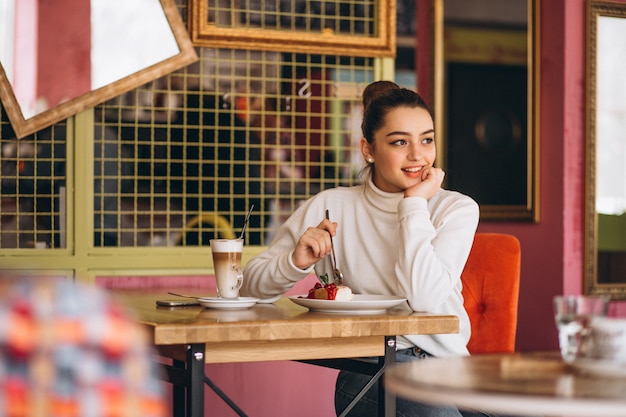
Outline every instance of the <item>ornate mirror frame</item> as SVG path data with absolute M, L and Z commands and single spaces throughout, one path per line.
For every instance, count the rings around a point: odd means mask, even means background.
M 375 57 L 395 57 L 396 34 L 395 30 L 396 8 L 396 0 L 369 0 L 373 6 L 373 16 L 367 18 L 373 29 L 373 34 L 365 33 L 361 34 L 336 32 L 331 27 L 322 27 L 318 34 L 311 30 L 292 30 L 290 26 L 282 28 L 280 24 L 274 24 L 278 29 L 272 29 L 254 24 L 251 18 L 234 18 L 233 15 L 253 15 L 251 11 L 242 9 L 238 14 L 229 12 L 238 9 L 239 2 L 235 0 L 189 0 L 189 17 L 191 38 L 194 45 L 210 48 L 245 49 L 301 53 L 309 53 L 313 51 L 320 54 Z M 217 24 L 214 18 L 210 20 L 212 8 L 217 8 L 214 4 L 218 2 L 222 10 L 229 10 L 224 20 L 232 19 L 228 24 Z M 307 7 L 308 0 L 291 0 L 292 7 Z M 339 15 L 326 17 L 331 22 L 346 20 Z M 345 2 L 345 6 L 350 6 L 349 2 Z
M 623 134 L 626 105 L 623 75 L 626 70 L 626 61 L 623 57 L 623 49 L 626 45 L 626 3 L 590 0 L 587 7 L 586 98 L 585 178 L 584 289 L 586 294 L 609 296 L 613 299 L 626 299 L 626 209 L 626 175 L 623 158 L 626 151 Z
M 192 63 L 197 60 L 197 56 L 179 12 L 175 0 L 159 0 L 168 21 L 179 49 L 179 53 L 157 63 L 118 80 L 63 102 L 31 117 L 25 119 L 4 68 L 0 65 L 0 100 L 8 118 L 18 139 L 61 121 L 80 112 L 154 80 Z
M 511 203 L 495 195 L 488 203 L 477 200 L 480 205 L 481 221 L 514 221 L 539 222 L 539 163 L 540 65 L 540 0 L 527 0 L 527 34 L 519 50 L 526 56 L 521 68 L 525 67 L 526 91 L 526 109 L 521 108 L 526 115 L 526 120 L 521 119 L 516 125 L 511 118 L 511 130 L 516 132 L 518 142 L 525 146 L 518 157 L 524 166 L 512 169 L 510 173 L 493 172 L 494 175 L 513 175 L 520 185 L 513 199 L 517 202 Z M 451 140 L 446 129 L 447 113 L 449 109 L 445 98 L 450 83 L 445 54 L 445 42 L 450 41 L 449 34 L 445 34 L 444 5 L 445 0 L 432 0 L 430 11 L 432 26 L 433 49 L 431 55 L 431 102 L 435 116 L 435 125 L 438 149 L 437 164 L 449 170 L 448 162 Z M 475 125 L 475 139 L 478 143 L 481 138 L 478 120 Z M 467 172 L 461 172 L 457 175 L 465 176 L 472 181 Z M 516 55 L 519 60 L 520 53 L 514 51 L 509 55 Z M 448 172 L 446 177 L 450 180 L 453 173 Z M 472 195 L 459 187 L 458 191 Z M 503 57 L 497 56 L 495 63 Z

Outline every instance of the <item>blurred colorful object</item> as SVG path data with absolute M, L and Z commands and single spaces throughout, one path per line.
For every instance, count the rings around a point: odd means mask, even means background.
M 152 357 L 152 352 L 142 328 L 130 318 L 126 311 L 112 301 L 102 289 L 66 281 L 28 278 L 1 285 L 0 300 L 0 416 L 12 417 L 50 416 L 59 417 L 110 417 L 125 416 L 160 417 L 166 415 L 167 403 L 162 383 L 158 377 L 158 366 Z

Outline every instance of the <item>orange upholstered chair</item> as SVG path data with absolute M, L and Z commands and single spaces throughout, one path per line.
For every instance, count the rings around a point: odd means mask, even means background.
M 520 272 L 521 251 L 518 239 L 512 235 L 493 233 L 476 233 L 472 248 L 462 275 L 464 303 L 465 308 L 469 315 L 472 333 L 468 346 L 470 354 L 504 352 L 513 352 L 515 348 Z

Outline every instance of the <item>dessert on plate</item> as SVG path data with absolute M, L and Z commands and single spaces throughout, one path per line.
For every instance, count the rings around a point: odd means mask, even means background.
M 314 287 L 309 290 L 306 298 L 313 299 L 331 300 L 342 301 L 351 301 L 353 297 L 352 289 L 345 285 L 337 285 L 334 283 L 329 283 L 328 274 L 318 276 L 322 282 L 317 282 Z

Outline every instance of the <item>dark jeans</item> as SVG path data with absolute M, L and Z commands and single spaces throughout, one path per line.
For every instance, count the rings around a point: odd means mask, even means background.
M 396 417 L 495 417 L 495 415 L 475 411 L 459 410 L 453 407 L 436 406 L 414 402 L 398 397 L 396 401 Z M 340 371 L 336 382 L 335 397 L 335 409 L 338 416 L 350 402 L 367 383 L 370 376 L 346 371 Z M 349 413 L 348 417 L 378 417 L 378 380 Z M 431 355 L 418 349 L 406 349 L 396 352 L 396 362 L 406 362 L 414 360 L 427 360 Z

